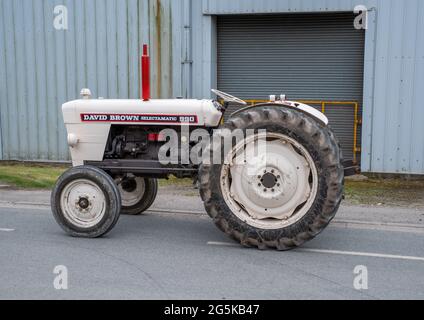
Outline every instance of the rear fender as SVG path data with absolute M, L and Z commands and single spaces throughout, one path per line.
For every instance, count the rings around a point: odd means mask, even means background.
M 297 102 L 285 101 L 284 102 L 272 103 L 273 102 L 259 104 L 243 108 L 232 114 L 231 117 L 245 111 L 253 109 L 259 107 L 268 106 L 293 109 L 301 112 L 313 118 L 317 121 L 325 126 L 328 126 L 329 122 L 328 118 L 321 112 L 311 106 Z

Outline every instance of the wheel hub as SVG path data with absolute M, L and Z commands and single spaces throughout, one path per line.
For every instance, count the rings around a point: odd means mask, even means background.
M 122 183 L 122 189 L 127 192 L 129 193 L 134 192 L 137 188 L 137 183 L 135 179 L 125 179 Z
M 262 184 L 266 189 L 270 189 L 274 188 L 277 184 L 278 180 L 276 176 L 275 177 L 274 172 L 267 172 L 262 176 L 261 176 L 260 180 Z M 272 171 L 274 171 L 273 169 Z
M 90 202 L 87 197 L 80 197 L 79 202 L 78 200 L 78 205 L 81 209 L 85 210 L 89 208 L 90 204 Z
M 82 179 L 78 179 L 68 184 L 61 193 L 61 206 L 66 218 L 75 225 L 82 228 L 89 228 L 99 223 L 103 217 L 106 211 L 106 199 L 104 194 L 100 187 L 90 180 Z
M 122 207 L 131 207 L 137 205 L 142 199 L 146 191 L 146 187 L 144 179 L 141 177 L 136 177 L 131 175 L 126 177 L 125 177 L 123 181 L 119 184 L 119 179 L 114 180 L 118 184 L 118 188 L 120 192 L 122 200 Z
M 258 135 L 248 138 L 232 150 L 228 164 L 223 166 L 222 180 L 223 188 L 229 190 L 228 194 L 224 195 L 233 212 L 243 220 L 251 220 L 255 223 L 266 228 L 274 228 L 276 223 L 286 223 L 299 214 L 307 214 L 307 202 L 312 199 L 311 195 L 315 196 L 312 191 L 316 190 L 315 186 L 317 179 L 311 184 L 310 179 L 311 173 L 315 179 L 317 177 L 316 169 L 312 159 L 304 148 L 294 140 L 288 137 L 278 134 L 265 133 L 264 136 Z M 265 139 L 260 142 L 266 141 L 266 149 L 255 154 L 255 150 L 259 150 L 258 144 L 261 139 Z M 241 161 L 233 159 L 245 148 L 244 154 Z

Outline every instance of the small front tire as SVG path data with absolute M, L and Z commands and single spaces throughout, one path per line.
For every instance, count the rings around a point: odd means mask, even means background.
M 98 238 L 108 233 L 116 224 L 120 216 L 121 198 L 116 186 L 110 176 L 103 171 L 95 167 L 87 166 L 81 166 L 72 168 L 63 174 L 59 179 L 52 193 L 51 200 L 51 205 L 54 217 L 57 222 L 65 232 L 75 237 L 92 238 Z

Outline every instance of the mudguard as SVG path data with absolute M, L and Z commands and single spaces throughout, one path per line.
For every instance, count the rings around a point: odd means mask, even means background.
M 291 108 L 296 109 L 311 116 L 321 123 L 325 125 L 326 127 L 329 123 L 328 119 L 323 113 L 316 109 L 311 106 L 302 103 L 290 101 L 279 101 L 277 102 L 271 102 L 254 105 L 244 108 L 241 109 L 231 115 L 232 116 L 236 115 L 247 110 L 262 106 L 268 106 L 287 107 Z

